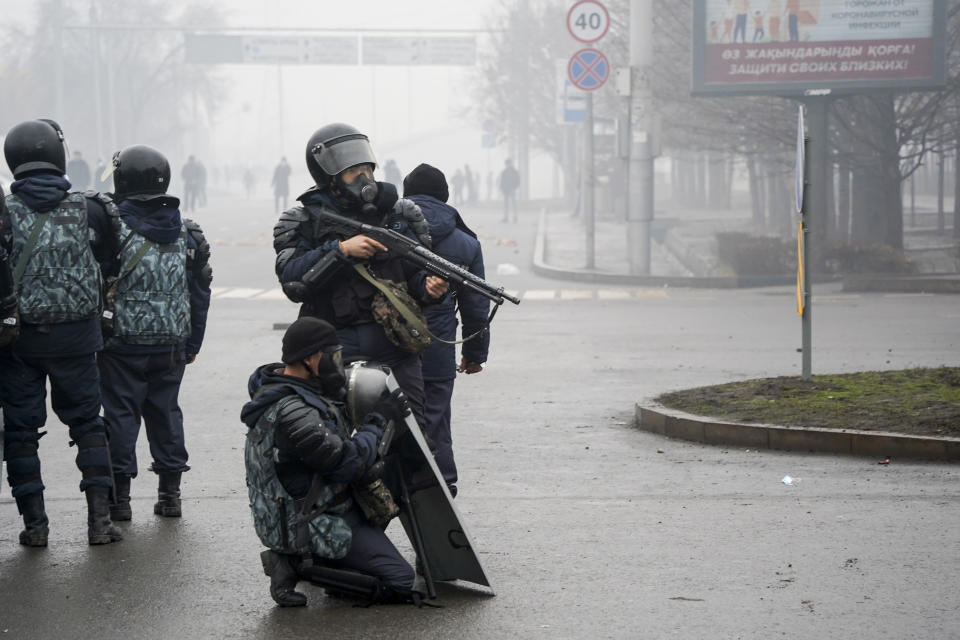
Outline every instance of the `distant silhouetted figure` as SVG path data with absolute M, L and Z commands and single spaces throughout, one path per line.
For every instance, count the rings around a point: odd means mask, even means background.
M 517 213 L 516 192 L 520 184 L 520 174 L 514 167 L 511 159 L 505 160 L 505 166 L 500 175 L 499 182 L 499 186 L 504 198 L 504 214 L 502 219 L 503 223 L 509 221 L 511 208 L 513 215 L 513 221 L 516 222 L 518 218 Z
M 198 202 L 201 176 L 199 166 L 194 156 L 190 155 L 187 162 L 183 167 L 181 171 L 181 177 L 183 181 L 183 197 L 184 211 L 188 212 L 196 209 Z
M 458 168 L 450 180 L 450 184 L 453 188 L 453 198 L 454 204 L 461 204 L 463 201 L 463 193 L 465 178 L 463 172 Z
M 74 190 L 81 192 L 86 191 L 89 187 L 91 183 L 91 175 L 89 166 L 83 158 L 80 151 L 74 151 L 71 159 L 66 165 L 66 174 Z
M 206 188 L 207 186 L 207 172 L 206 168 L 200 160 L 197 160 L 198 177 L 197 194 L 198 206 L 202 207 L 206 206 L 207 202 Z
M 474 202 L 476 199 L 476 182 L 474 174 L 470 168 L 469 164 L 465 164 L 463 169 L 464 173 L 465 195 L 465 200 L 468 202 Z
M 388 159 L 383 168 L 385 179 L 385 181 L 395 185 L 400 185 L 402 181 L 402 174 L 397 165 L 394 159 Z
M 289 192 L 289 178 L 291 171 L 290 165 L 288 163 L 286 157 L 282 157 L 278 165 L 275 167 L 271 183 L 274 192 L 275 200 L 275 213 L 279 213 L 281 210 L 286 210 Z M 280 205 L 282 199 L 282 209 Z

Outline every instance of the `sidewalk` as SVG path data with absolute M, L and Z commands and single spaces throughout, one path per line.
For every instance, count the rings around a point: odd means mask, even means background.
M 563 211 L 542 211 L 539 218 L 533 267 L 535 272 L 545 277 L 586 282 L 638 286 L 669 286 L 703 288 L 725 288 L 790 285 L 796 281 L 794 275 L 721 276 L 722 268 L 717 262 L 715 237 L 717 233 L 733 231 L 749 232 L 753 225 L 750 216 L 731 210 L 670 209 L 658 212 L 651 226 L 650 275 L 631 275 L 627 242 L 627 222 L 599 216 L 595 226 L 594 266 L 587 269 L 587 242 L 584 219 Z M 960 293 L 960 275 L 954 262 L 954 245 L 925 227 L 905 229 L 904 242 L 908 253 L 920 266 L 922 272 L 911 276 L 887 275 L 883 274 L 850 276 L 844 279 L 843 291 Z

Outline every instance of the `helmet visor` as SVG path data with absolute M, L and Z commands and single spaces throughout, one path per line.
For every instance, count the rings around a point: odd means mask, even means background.
M 367 138 L 361 134 L 335 139 L 329 143 L 325 142 L 319 143 L 311 149 L 311 154 L 326 175 L 334 176 L 346 169 L 356 165 L 368 163 L 376 166 L 376 161 Z

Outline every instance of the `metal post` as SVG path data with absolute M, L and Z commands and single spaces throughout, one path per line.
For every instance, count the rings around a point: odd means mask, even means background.
M 55 54 L 54 67 L 55 113 L 53 117 L 61 124 L 64 119 L 64 49 L 63 45 L 64 33 L 63 0 L 55 0 L 53 9 L 55 24 Z
M 809 167 L 810 197 L 808 212 L 810 235 L 812 269 L 816 271 L 822 268 L 822 257 L 825 244 L 828 219 L 828 197 L 827 190 L 829 183 L 827 171 L 830 165 L 829 154 L 829 132 L 828 128 L 829 96 L 815 96 L 805 100 L 808 118 L 810 163 Z
M 631 84 L 630 119 L 631 144 L 630 148 L 627 229 L 628 254 L 631 275 L 650 275 L 650 231 L 654 214 L 653 205 L 654 199 L 653 148 L 650 137 L 652 129 L 652 90 L 650 82 L 650 72 L 653 60 L 653 0 L 630 0 L 630 66 Z
M 102 105 L 101 70 L 100 31 L 98 27 L 98 17 L 95 4 L 91 2 L 89 13 L 89 18 L 92 25 L 91 36 L 93 40 L 93 77 L 94 107 L 95 111 L 94 118 L 94 125 L 96 144 L 95 150 L 97 157 L 104 157 Z
M 277 89 L 278 111 L 278 143 L 279 151 L 278 156 L 284 157 L 284 110 L 283 87 L 282 65 L 277 64 Z
M 582 195 L 586 244 L 586 261 L 585 268 L 592 270 L 595 266 L 595 223 L 594 200 L 594 161 L 593 128 L 594 123 L 593 112 L 593 97 L 592 92 L 586 92 L 584 131 L 583 146 L 584 144 L 582 175 Z
M 804 162 L 803 171 L 804 195 L 801 208 L 801 228 L 799 232 L 803 234 L 802 251 L 803 310 L 802 317 L 802 379 L 810 382 L 812 375 L 812 286 L 810 281 L 809 248 L 810 235 L 809 228 L 810 218 L 808 204 L 812 196 L 811 189 L 810 167 L 811 161 L 811 146 L 809 137 L 804 137 Z
M 517 161 L 517 166 L 520 176 L 519 192 L 516 199 L 524 203 L 530 198 L 529 135 L 530 99 L 530 38 L 524 38 L 522 45 L 521 73 L 522 79 L 522 86 L 519 97 L 520 103 L 519 126 L 517 141 L 518 148 Z M 531 22 L 529 0 L 522 0 L 520 17 L 524 33 L 531 33 Z

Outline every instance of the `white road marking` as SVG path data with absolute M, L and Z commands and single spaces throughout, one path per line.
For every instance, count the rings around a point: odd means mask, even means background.
M 631 298 L 631 293 L 629 290 L 615 289 L 601 289 L 597 291 L 597 298 L 603 300 L 625 300 Z
M 528 290 L 523 293 L 522 299 L 533 300 L 551 300 L 556 298 L 557 292 L 554 290 Z
M 222 298 L 250 298 L 264 291 L 263 289 L 243 288 L 234 288 L 222 293 L 217 297 Z
M 561 300 L 574 300 L 593 299 L 594 295 L 594 291 L 590 290 L 577 290 L 563 289 L 559 291 Z
M 272 289 L 268 290 L 261 294 L 254 296 L 256 300 L 286 300 L 287 298 L 280 287 Z

